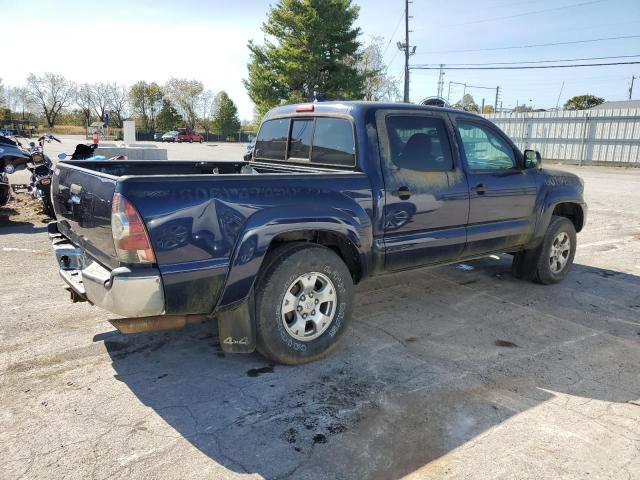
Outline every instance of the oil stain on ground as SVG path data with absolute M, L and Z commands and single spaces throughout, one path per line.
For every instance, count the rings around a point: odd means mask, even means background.
M 514 348 L 518 348 L 520 347 L 516 344 L 512 342 L 504 340 L 496 340 L 494 343 L 494 345 L 501 347 Z
M 259 368 L 251 369 L 247 371 L 247 376 L 252 377 L 257 377 L 262 374 L 267 373 L 273 373 L 274 369 L 274 364 L 270 364 L 270 365 L 263 367 Z

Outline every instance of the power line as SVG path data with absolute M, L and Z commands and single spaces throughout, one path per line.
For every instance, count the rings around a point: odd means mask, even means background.
M 593 1 L 583 2 L 575 4 L 558 7 L 544 9 L 540 10 L 525 12 L 523 13 L 505 16 L 489 18 L 451 25 L 449 26 L 461 26 L 489 22 L 514 18 L 532 15 L 571 8 L 584 6 L 603 2 L 607 0 L 591 0 Z
M 389 40 L 382 54 L 382 57 L 384 57 L 397 32 L 398 29 L 404 17 L 404 12 L 403 12 L 400 17 L 394 30 L 392 34 L 389 38 Z
M 450 63 L 445 65 L 456 66 L 481 66 L 504 65 L 531 64 L 548 63 L 581 61 L 602 60 L 609 59 L 632 58 L 640 57 L 640 54 L 636 54 L 632 55 L 611 56 L 599 57 L 578 58 L 568 59 L 545 60 L 527 61 L 503 62 L 466 63 Z M 435 63 L 431 64 L 420 64 L 414 66 L 437 66 L 442 65 L 439 63 Z
M 448 70 L 506 70 L 529 69 L 539 69 L 562 68 L 587 67 L 604 66 L 640 64 L 640 61 L 633 61 L 631 62 L 618 62 L 602 63 L 580 64 L 554 65 L 516 66 L 473 67 L 447 67 L 446 65 L 443 67 L 431 67 L 411 66 L 410 69 L 425 70 L 437 70 L 441 68 Z
M 587 43 L 633 38 L 640 38 L 640 35 L 625 35 L 627 36 L 610 37 L 582 40 L 563 42 L 558 42 L 539 44 L 534 44 L 518 46 L 502 47 L 486 48 L 474 49 L 458 50 L 436 51 L 423 52 L 422 54 L 456 53 L 458 53 L 504 50 L 515 49 L 520 49 L 551 46 Z

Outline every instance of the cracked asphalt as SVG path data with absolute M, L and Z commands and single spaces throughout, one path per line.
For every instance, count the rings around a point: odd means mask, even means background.
M 41 218 L 0 224 L 0 478 L 4 479 L 85 479 L 89 478 L 166 479 L 380 479 L 491 478 L 640 479 L 640 170 L 564 167 L 583 176 L 590 208 L 587 229 L 580 235 L 575 267 L 564 284 L 549 287 L 518 281 L 509 275 L 510 257 L 505 255 L 469 262 L 473 270 L 462 270 L 455 265 L 376 278 L 359 285 L 352 324 L 336 352 L 326 360 L 300 367 L 274 366 L 258 355 L 226 355 L 219 349 L 215 322 L 194 325 L 182 330 L 123 336 L 108 323 L 109 314 L 86 304 L 71 304 L 56 271 Z

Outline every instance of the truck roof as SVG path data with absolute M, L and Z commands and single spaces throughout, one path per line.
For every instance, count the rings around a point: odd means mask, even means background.
M 341 113 L 354 116 L 360 114 L 366 113 L 366 111 L 383 109 L 433 111 L 437 112 L 466 113 L 470 115 L 475 114 L 450 108 L 405 103 L 362 101 L 323 101 L 321 102 L 294 104 L 279 106 L 272 109 L 265 115 L 265 119 L 276 116 L 283 115 L 290 115 L 298 113 L 312 113 L 308 112 L 295 111 L 297 107 L 314 105 L 314 113 Z

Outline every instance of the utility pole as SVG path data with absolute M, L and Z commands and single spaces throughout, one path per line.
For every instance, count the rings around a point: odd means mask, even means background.
M 409 104 L 409 55 L 410 57 L 409 44 L 409 0 L 405 0 L 405 64 L 404 87 L 404 102 Z
M 630 100 L 632 99 L 632 95 L 633 91 L 634 81 L 636 77 L 632 75 L 631 82 L 629 90 L 629 95 L 628 99 Z
M 497 113 L 498 107 L 498 103 L 500 87 L 498 85 L 496 88 L 496 92 L 495 101 L 494 109 Z
M 565 82 L 564 80 L 563 80 L 560 91 L 556 104 L 556 110 L 558 110 L 559 106 L 559 104 L 563 90 Z
M 405 43 L 399 42 L 397 43 L 398 49 L 404 51 L 405 57 L 404 84 L 404 96 L 403 100 L 405 103 L 409 103 L 409 57 L 415 53 L 416 47 L 414 46 L 410 46 L 409 37 L 410 30 L 409 29 L 409 19 L 411 18 L 409 15 L 409 4 L 413 2 L 409 0 L 405 0 Z
M 445 64 L 440 64 L 439 78 L 438 83 L 438 89 L 437 96 L 441 98 L 442 98 L 443 91 L 444 77 L 445 73 L 443 68 Z

